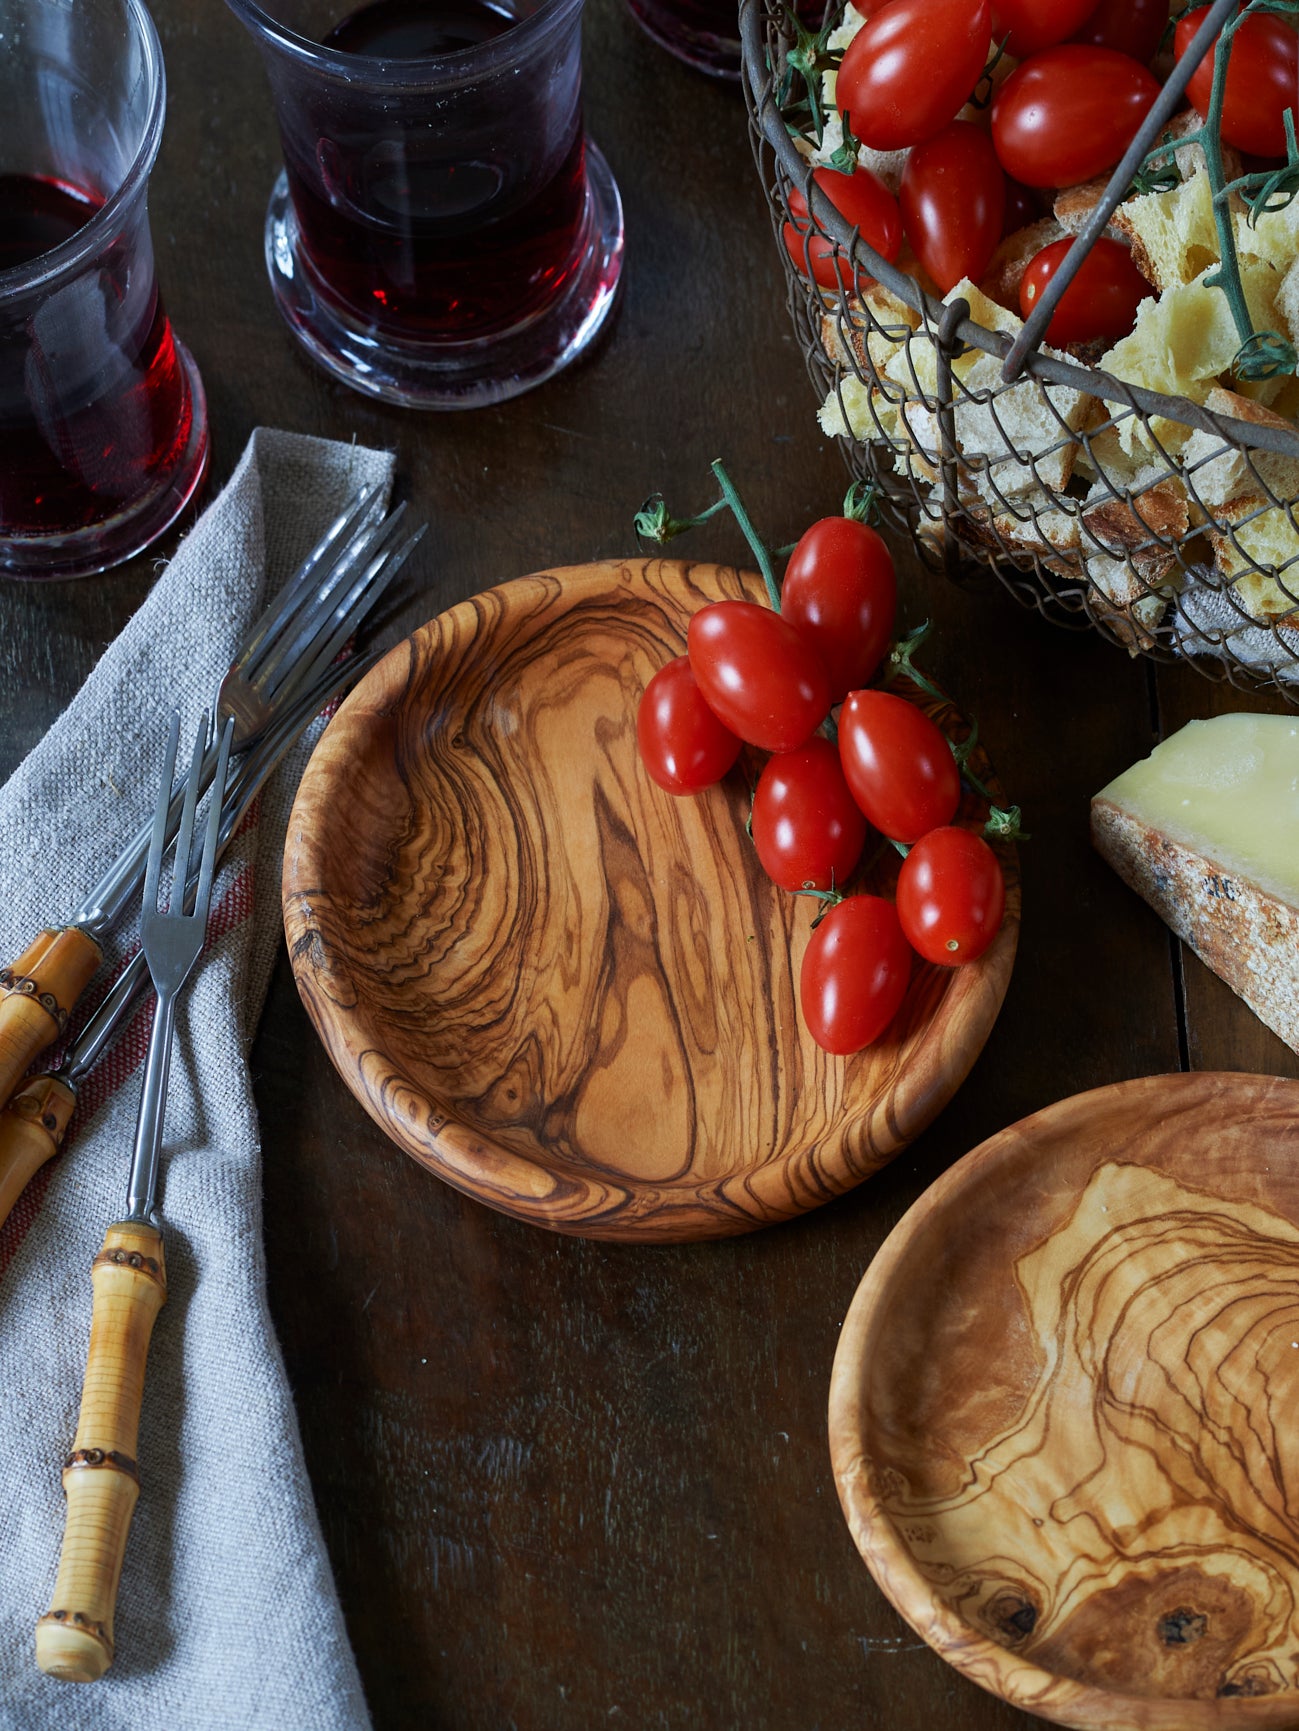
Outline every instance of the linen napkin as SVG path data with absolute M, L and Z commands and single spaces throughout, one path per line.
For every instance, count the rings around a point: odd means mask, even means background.
M 21 1731 L 140 1731 L 141 1726 L 231 1731 L 352 1731 L 369 1723 L 307 1480 L 294 1409 L 266 1304 L 258 1130 L 246 1061 L 281 936 L 278 882 L 288 807 L 319 724 L 284 762 L 225 856 L 214 890 L 206 952 L 181 1002 L 166 1111 L 161 1207 L 169 1290 L 150 1345 L 138 1454 L 141 1485 L 116 1607 L 116 1660 L 102 1681 L 80 1686 L 44 1677 L 34 1663 L 34 1622 L 49 1607 L 65 1519 L 59 1469 L 76 1428 L 91 1314 L 90 1266 L 107 1225 L 121 1216 L 152 1000 L 83 1088 L 61 1155 L 39 1174 L 0 1235 L 0 1450 L 5 1466 L 0 1511 L 0 1726 Z M 247 627 L 363 480 L 391 486 L 390 454 L 259 428 L 226 489 L 191 530 L 151 593 L 55 726 L 0 792 L 0 958 L 14 956 L 41 926 L 67 918 L 153 806 L 170 710 L 179 706 L 188 743 Z M 111 940 L 100 989 L 138 945 L 138 920 Z

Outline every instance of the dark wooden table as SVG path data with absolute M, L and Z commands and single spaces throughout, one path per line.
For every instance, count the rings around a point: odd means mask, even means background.
M 496 1215 L 443 1186 L 388 1144 L 343 1088 L 307 1024 L 285 961 L 278 970 L 254 1059 L 263 1130 L 271 1300 L 299 1407 L 307 1463 L 376 1726 L 459 1730 L 928 1731 L 942 1725 L 992 1731 L 1031 1723 L 951 1672 L 891 1611 L 861 1564 L 840 1515 L 827 1459 L 825 1399 L 839 1325 L 866 1264 L 901 1213 L 951 1161 L 998 1128 L 1067 1094 L 1131 1076 L 1195 1066 L 1299 1074 L 1299 1063 L 1090 852 L 1088 796 L 1185 718 L 1249 704 L 1184 670 L 1158 671 L 1098 640 L 1055 630 L 993 590 L 972 596 L 924 575 L 900 546 L 906 620 L 938 623 L 929 665 L 970 710 L 1028 824 L 1020 959 L 1000 1021 L 969 1081 L 926 1136 L 861 1190 L 795 1223 L 735 1241 L 669 1248 L 613 1246 L 558 1237 Z M 309 368 L 278 321 L 262 269 L 260 226 L 279 151 L 266 85 L 253 46 L 216 0 L 158 0 L 171 107 L 151 204 L 160 272 L 171 313 L 206 377 L 219 484 L 259 423 L 396 448 L 402 489 L 430 524 L 403 623 L 411 626 L 487 585 L 536 568 L 632 551 L 632 511 L 656 487 L 685 508 L 710 498 L 709 459 L 723 455 L 778 543 L 838 504 L 845 474 L 815 423 L 815 402 L 785 316 L 779 265 L 749 155 L 740 95 L 680 68 L 647 41 L 615 0 L 590 0 L 586 39 L 586 111 L 626 199 L 628 265 L 617 323 L 595 356 L 529 397 L 472 415 L 421 417 L 375 407 Z M 153 555 L 100 581 L 3 590 L 0 768 L 9 769 L 50 723 L 147 590 Z M 740 557 L 737 535 L 712 525 L 689 545 L 702 556 Z

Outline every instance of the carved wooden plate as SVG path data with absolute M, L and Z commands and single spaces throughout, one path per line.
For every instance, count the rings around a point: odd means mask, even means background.
M 966 1676 L 1026 1711 L 1065 1726 L 1167 1731 L 1299 1726 L 1299 1083 L 1274 1078 L 1199 1074 L 1146 1078 L 1071 1098 L 1004 1131 L 959 1161 L 908 1212 L 881 1249 L 857 1292 L 838 1345 L 830 1403 L 831 1448 L 840 1497 L 857 1546 L 884 1592 L 919 1634 Z
M 818 1051 L 796 1010 L 799 967 L 816 904 L 770 885 L 745 834 L 749 788 L 739 770 L 700 797 L 675 799 L 651 784 L 637 760 L 635 710 L 649 676 L 684 647 L 688 617 L 709 600 L 761 592 L 757 580 L 717 566 L 639 560 L 541 572 L 472 598 L 419 630 L 362 680 L 328 728 L 301 783 L 285 849 L 284 906 L 289 951 L 305 1006 L 344 1080 L 387 1134 L 437 1175 L 495 1208 L 554 1229 L 606 1238 L 674 1240 L 737 1233 L 796 1215 L 846 1191 L 888 1161 L 935 1116 L 964 1078 L 988 1035 L 1007 987 L 1018 929 L 1019 895 L 1013 848 L 1002 849 L 1009 884 L 1005 928 L 982 961 L 957 971 L 918 965 L 896 1025 L 878 1046 L 847 1061 Z M 896 855 L 875 867 L 880 885 L 896 873 Z

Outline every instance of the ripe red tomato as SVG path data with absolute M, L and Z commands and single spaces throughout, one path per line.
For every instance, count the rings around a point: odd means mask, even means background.
M 865 685 L 879 665 L 891 638 L 895 619 L 897 587 L 893 561 L 884 541 L 868 524 L 836 516 L 817 521 L 801 536 L 786 566 L 781 593 L 781 613 L 817 650 L 828 676 L 832 703 L 841 700 L 848 690 Z
M 893 904 L 875 896 L 852 896 L 832 907 L 812 934 L 803 958 L 800 979 L 800 1000 L 804 1021 L 816 1043 L 830 1053 L 848 1055 L 878 1040 L 902 1005 L 910 975 L 912 956 Z
M 1243 19 L 1233 34 L 1226 78 L 1221 125 L 1222 140 L 1244 152 L 1263 157 L 1284 157 L 1286 149 L 1283 116 L 1286 106 L 1299 110 L 1299 35 L 1279 16 L 1254 12 Z M 1216 49 L 1203 57 L 1188 86 L 1188 98 L 1202 116 L 1208 111 Z M 1185 14 L 1176 27 L 1175 54 L 1180 61 L 1205 15 L 1205 7 Z
M 1014 59 L 1020 60 L 1069 38 L 1094 4 L 1096 0 L 992 0 L 992 39 L 999 44 L 1005 38 L 1007 51 Z
M 890 262 L 896 259 L 902 243 L 902 224 L 896 200 L 875 174 L 860 165 L 850 176 L 825 168 L 814 171 L 813 180 L 852 226 L 858 227 L 864 241 Z M 806 276 L 810 262 L 813 279 L 822 287 L 853 286 L 854 274 L 851 261 L 842 248 L 812 227 L 807 201 L 801 190 L 790 188 L 789 209 L 794 220 L 783 225 L 784 244 L 795 266 Z
M 982 73 L 990 49 L 990 0 L 891 0 L 862 27 L 845 52 L 837 78 L 835 100 L 859 140 L 876 150 L 905 149 L 934 135 L 952 119 L 968 99 Z
M 1101 0 L 1071 37 L 1074 42 L 1115 49 L 1128 55 L 1147 66 L 1159 49 L 1169 18 L 1169 0 Z
M 1058 347 L 1100 338 L 1115 341 L 1132 331 L 1140 302 L 1156 292 L 1137 269 L 1127 246 L 1102 236 L 1096 240 L 1054 311 L 1046 331 L 1047 340 Z M 1049 244 L 1032 258 L 1020 282 L 1020 306 L 1026 320 L 1074 243 L 1072 236 Z
M 911 849 L 903 863 L 897 882 L 897 909 L 902 929 L 913 948 L 926 960 L 948 967 L 975 960 L 986 950 L 1001 927 L 1005 901 L 1004 877 L 996 855 L 981 836 L 960 828 L 944 827 L 927 832 Z
M 815 736 L 796 751 L 770 756 L 759 778 L 752 806 L 751 833 L 763 868 L 777 885 L 791 891 L 807 888 L 826 890 L 840 887 L 848 880 L 859 859 L 867 831 L 866 821 L 849 792 L 836 747 L 824 737 Z
M 914 147 L 908 154 L 899 192 L 902 221 L 908 239 L 919 260 L 944 295 L 963 278 L 979 280 L 1002 236 L 1007 181 L 988 135 L 972 122 L 954 120 L 934 137 Z
M 657 671 L 647 685 L 638 706 L 637 729 L 639 752 L 647 772 L 657 785 L 674 794 L 692 794 L 720 780 L 735 763 L 743 743 L 718 720 L 706 703 L 685 656 L 679 656 Z
M 1047 49 L 1023 62 L 1003 83 L 992 103 L 992 135 L 997 154 L 1007 174 L 1032 187 L 1068 187 L 1091 178 L 1116 165 L 1161 89 L 1151 72 L 1131 57 L 1109 49 L 1067 43 Z
M 743 740 L 770 751 L 790 751 L 805 743 L 830 710 L 828 678 L 814 648 L 785 618 L 765 605 L 727 600 L 706 606 L 692 616 L 686 633 L 690 665 L 707 704 L 722 723 Z
M 840 754 L 849 788 L 867 818 L 885 837 L 911 844 L 929 830 L 951 822 L 960 800 L 960 777 L 949 742 L 936 724 L 915 705 L 894 694 L 878 690 L 852 691 L 843 704 L 838 721 Z

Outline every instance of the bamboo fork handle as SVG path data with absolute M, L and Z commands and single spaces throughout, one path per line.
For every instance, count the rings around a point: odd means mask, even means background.
M 7 1102 L 33 1060 L 63 1032 L 70 1011 L 100 964 L 101 952 L 97 943 L 82 929 L 74 926 L 44 931 L 12 964 L 0 970 L 0 1106 Z
M 0 1226 L 6 1221 L 21 1193 L 38 1169 L 58 1150 L 76 1102 L 75 1092 L 54 1075 L 43 1075 L 30 1079 L 0 1112 Z
M 51 1609 L 37 1622 L 36 1659 L 43 1672 L 71 1681 L 90 1682 L 100 1677 L 112 1662 L 114 1609 L 130 1522 L 138 1496 L 136 1452 L 147 1355 L 153 1324 L 167 1294 L 161 1233 L 152 1227 L 130 1220 L 110 1226 L 91 1270 L 94 1293 L 87 1367 L 75 1443 L 62 1473 L 67 1502 L 64 1538 Z

